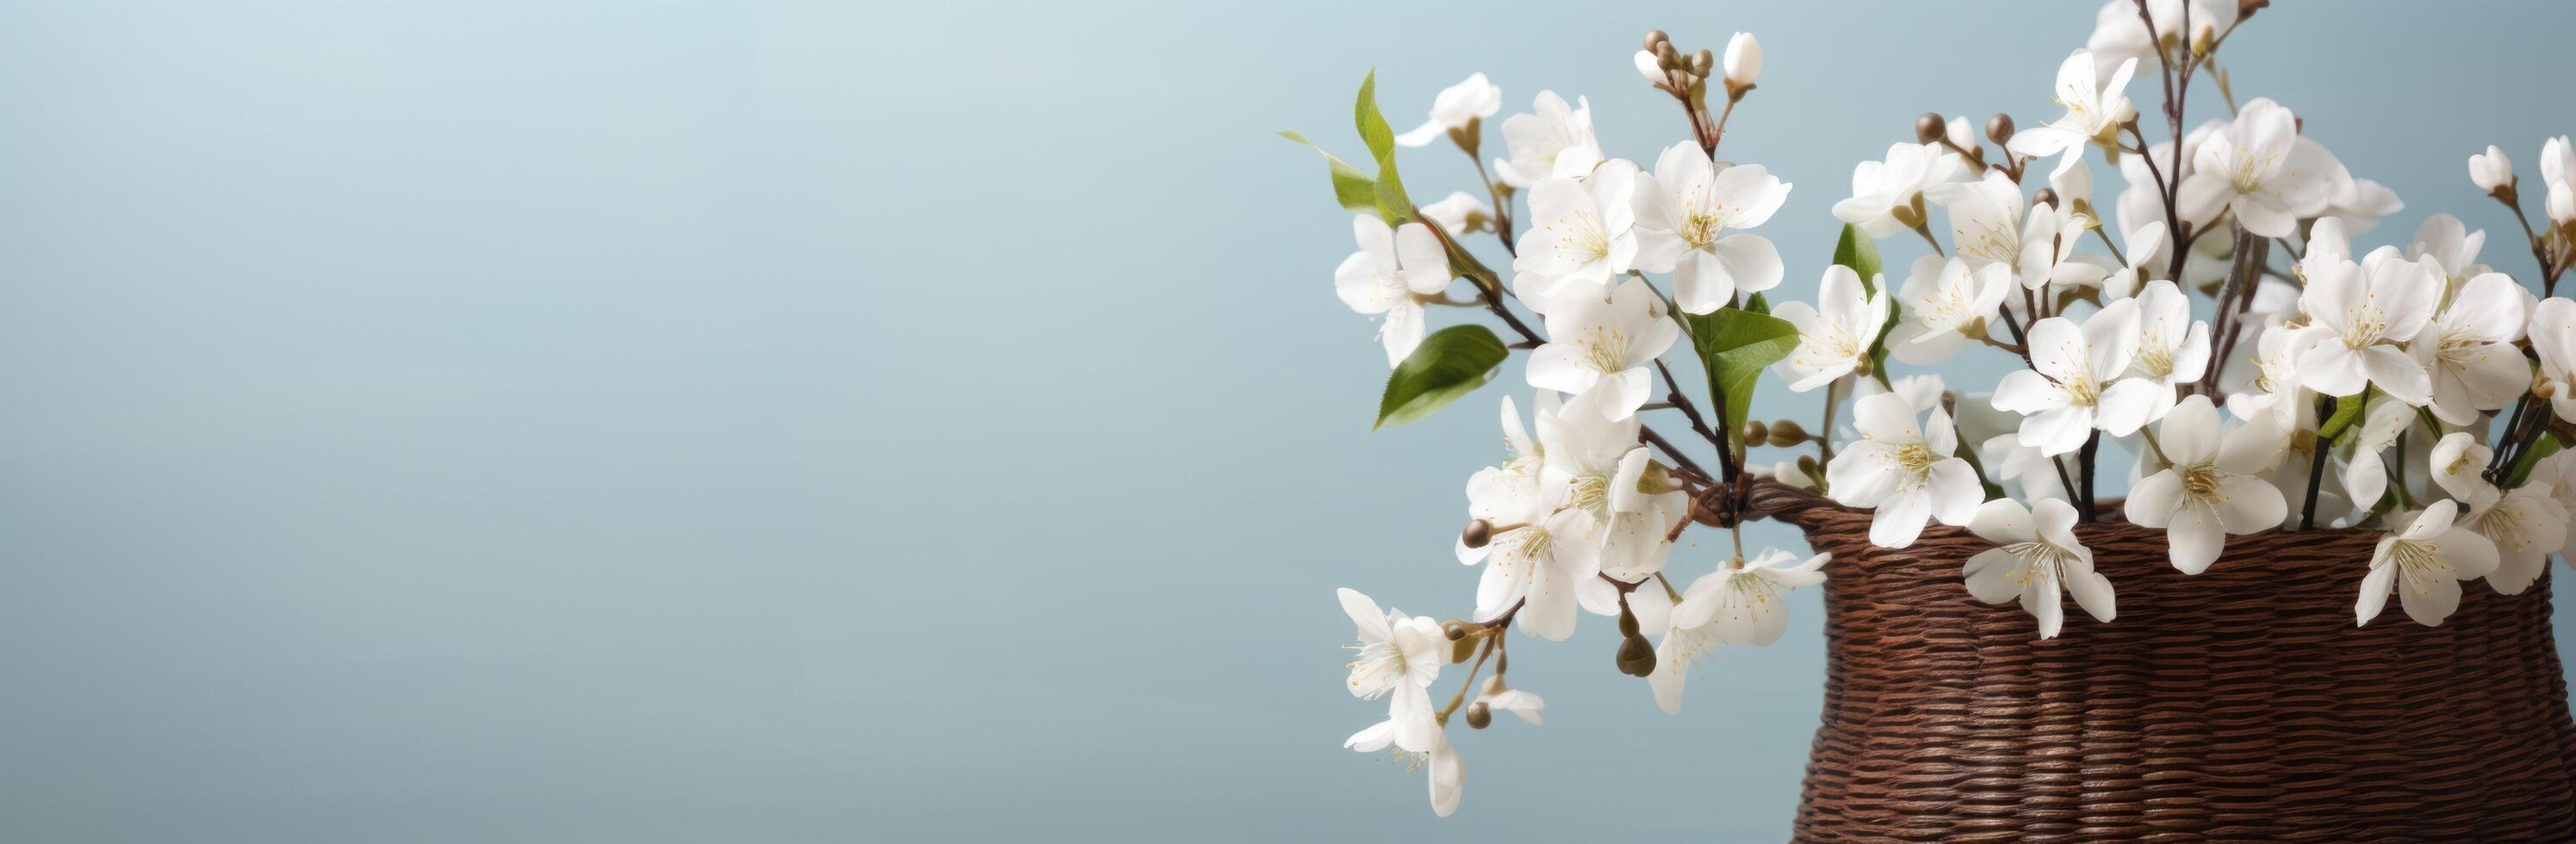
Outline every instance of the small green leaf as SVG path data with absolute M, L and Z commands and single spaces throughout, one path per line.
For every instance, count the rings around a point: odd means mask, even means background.
M 2366 389 L 2361 392 L 2338 398 L 2332 413 L 2322 424 L 2318 434 L 2321 441 L 2332 442 L 2358 421 L 2362 416 L 2370 390 Z
M 1846 224 L 1839 239 L 1833 260 L 1834 264 L 1850 268 L 1858 277 L 1865 296 L 1877 294 L 1878 278 L 1882 270 L 1882 263 L 1873 239 L 1857 226 Z M 1883 384 L 1888 383 L 1887 369 L 1888 349 L 1885 339 L 1898 321 L 1891 319 L 1884 324 L 1878 337 L 1873 339 L 1869 356 L 1872 374 Z
M 1280 136 L 1313 149 L 1326 158 L 1336 199 L 1343 209 L 1355 212 L 1378 213 L 1375 180 L 1351 164 L 1328 152 L 1295 131 L 1280 131 Z
M 2557 431 L 2553 430 L 2546 432 L 2523 453 L 2509 469 L 2502 486 L 2509 489 L 2523 485 L 2540 460 L 2548 457 L 2570 446 L 2576 446 L 2576 441 Z
M 1876 294 L 1876 280 L 1882 271 L 1882 262 L 1873 240 L 1857 226 L 1845 224 L 1833 258 L 1833 263 L 1853 269 L 1863 286 L 1864 294 Z
M 1745 310 L 1760 314 L 1769 314 L 1771 310 L 1764 293 L 1757 293 L 1750 294 L 1743 306 Z
M 1762 372 L 1794 351 L 1800 339 L 1795 324 L 1751 309 L 1725 308 L 1705 315 L 1687 316 L 1695 348 L 1710 379 L 1712 395 L 1722 395 L 1721 420 L 1740 457 L 1744 449 L 1739 432 L 1743 430 Z
M 1390 373 L 1373 430 L 1392 424 L 1401 426 L 1418 420 L 1491 381 L 1508 355 L 1509 350 L 1490 329 L 1473 324 L 1448 327 L 1430 335 Z
M 1373 68 L 1359 89 L 1355 105 L 1355 120 L 1358 131 L 1378 167 L 1374 187 L 1377 207 L 1389 226 L 1399 225 L 1410 218 L 1412 206 L 1402 186 L 1395 162 L 1395 134 L 1381 113 L 1375 97 Z

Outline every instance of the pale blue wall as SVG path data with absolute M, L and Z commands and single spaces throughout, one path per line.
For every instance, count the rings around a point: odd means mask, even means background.
M 1340 584 L 1422 614 L 1464 611 L 1473 574 L 1447 561 L 1464 476 L 1493 454 L 1492 390 L 1417 427 L 1367 433 L 1384 361 L 1327 283 L 1350 242 L 1312 154 L 1269 136 L 1294 127 L 1349 153 L 1348 93 L 1372 64 L 1399 125 L 1468 71 L 1489 72 L 1517 111 L 1541 87 L 1591 95 L 1612 154 L 1643 158 L 1686 135 L 1626 59 L 1649 26 L 1710 46 L 1738 28 L 1761 33 L 1769 66 L 1726 147 L 1798 184 L 1771 226 L 1801 296 L 1826 258 L 1851 164 L 1906 136 L 1923 109 L 2046 117 L 2050 71 L 2091 27 L 2090 3 L 2023 20 L 2034 4 L 1298 4 L 358 3 L 265 1 L 227 5 L 65 2 L 0 6 L 0 812 L 0 839 L 30 841 L 1322 840 L 1780 839 L 1790 817 L 1821 678 L 1812 595 L 1781 645 L 1726 654 L 1673 718 L 1611 667 L 1609 625 L 1516 653 L 1514 679 L 1550 699 L 1550 725 L 1461 736 L 1471 776 L 1462 814 L 1435 821 L 1417 778 L 1337 747 L 1374 715 L 1342 692 Z M 2409 198 L 2388 237 L 2445 208 L 2492 232 L 2491 261 L 2521 272 L 2506 218 L 2467 185 L 2463 159 L 2492 140 L 2529 168 L 2542 136 L 2576 130 L 2557 93 L 2568 6 L 2280 3 L 2227 48 L 2240 91 L 2284 100 L 2354 168 Z M 1468 181 L 1464 161 L 1433 150 L 1408 157 L 1409 184 L 1427 200 Z

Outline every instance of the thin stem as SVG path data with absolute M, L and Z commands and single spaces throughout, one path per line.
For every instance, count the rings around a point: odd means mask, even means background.
M 2098 430 L 2089 435 L 2079 452 L 2079 464 L 2083 486 L 2081 520 L 2087 522 L 2098 521 L 2098 500 L 2095 493 L 2096 458 L 2101 436 Z
M 1482 159 L 1473 151 L 1469 151 L 1469 156 L 1474 164 L 1480 179 L 1488 192 L 1494 211 L 1493 225 L 1494 231 L 1507 253 L 1516 256 L 1516 244 L 1512 235 L 1512 223 L 1510 213 L 1510 201 L 1491 178 Z
M 2327 457 L 2331 450 L 2332 442 L 2321 437 L 2314 442 L 2309 475 L 2303 503 L 2300 530 L 2313 530 L 2316 506 L 2319 498 Z M 2331 414 L 2334 404 L 2334 399 L 2320 399 L 2318 413 L 2321 421 Z

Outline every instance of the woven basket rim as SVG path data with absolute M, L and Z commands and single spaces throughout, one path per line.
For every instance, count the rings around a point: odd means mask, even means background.
M 1812 516 L 1800 517 L 1803 513 L 1828 512 L 1865 516 L 1871 515 L 1871 510 L 1845 505 L 1809 490 L 1765 478 L 1753 481 L 1747 513 L 1755 517 L 1768 517 L 1811 530 L 1821 526 Z M 2073 531 L 2090 546 L 2109 544 L 2167 544 L 2166 529 L 2140 526 L 2128 521 L 2122 508 L 2125 499 L 2113 498 L 2100 502 L 2096 522 L 2078 522 Z M 2250 538 L 2294 535 L 2320 542 L 2353 537 L 2375 537 L 2386 532 L 2360 527 L 2323 527 L 2296 531 L 2275 527 L 2247 534 L 2229 534 L 2229 544 Z M 1927 524 L 1923 535 L 1972 535 L 1966 528 L 1933 521 Z

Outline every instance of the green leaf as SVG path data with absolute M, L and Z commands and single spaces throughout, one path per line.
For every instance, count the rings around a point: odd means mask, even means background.
M 1359 89 L 1355 105 L 1355 120 L 1358 131 L 1378 167 L 1374 182 L 1376 205 L 1385 221 L 1391 226 L 1398 225 L 1410 218 L 1412 206 L 1402 186 L 1395 162 L 1395 134 L 1381 113 L 1375 97 L 1373 68 Z
M 1349 211 L 1375 213 L 1379 211 L 1376 199 L 1377 186 L 1374 179 L 1353 165 L 1326 151 L 1297 132 L 1281 130 L 1280 136 L 1313 149 L 1326 158 L 1336 199 L 1342 208 Z
M 1473 324 L 1448 327 L 1430 335 L 1391 373 L 1382 396 L 1375 428 L 1414 422 L 1491 381 L 1508 355 L 1509 350 L 1490 329 Z
M 2566 435 L 2552 430 L 2546 432 L 2520 455 L 2509 469 L 2502 486 L 2509 489 L 2523 485 L 2539 461 L 2576 444 L 2576 440 L 2572 440 Z
M 1771 310 L 1764 294 L 1756 292 L 1750 295 L 1745 302 L 1743 308 L 1748 311 L 1760 314 L 1769 314 Z
M 1857 226 L 1845 224 L 1834 254 L 1833 263 L 1853 270 L 1862 285 L 1865 296 L 1877 294 L 1877 281 L 1882 269 L 1882 263 L 1873 239 Z M 1883 385 L 1888 383 L 1887 369 L 1888 349 L 1885 339 L 1898 321 L 1890 318 L 1883 326 L 1879 336 L 1873 339 L 1870 354 L 1871 372 Z
M 1705 315 L 1687 316 L 1695 348 L 1710 379 L 1712 394 L 1725 397 L 1719 411 L 1725 431 L 1742 432 L 1763 371 L 1792 353 L 1800 341 L 1796 327 L 1785 320 L 1749 309 L 1725 308 Z M 1740 435 L 1729 433 L 1739 458 L 1744 450 Z
M 2361 392 L 2338 398 L 2332 413 L 2322 424 L 2319 431 L 2321 441 L 2332 442 L 2361 419 L 2370 390 L 2366 389 Z
M 1845 224 L 1833 258 L 1833 263 L 1852 269 L 1862 283 L 1865 295 L 1876 293 L 1876 278 L 1882 273 L 1882 262 L 1873 240 L 1857 226 Z

